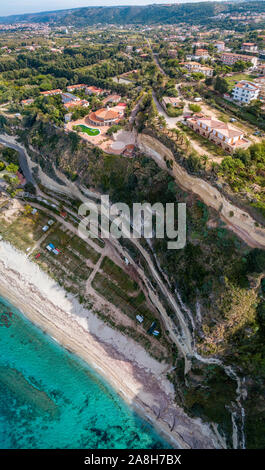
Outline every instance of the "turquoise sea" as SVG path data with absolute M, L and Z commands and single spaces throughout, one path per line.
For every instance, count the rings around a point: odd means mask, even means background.
M 0 296 L 0 449 L 31 448 L 47 448 L 126 449 L 141 448 L 145 449 L 168 448 L 169 446 L 155 431 L 150 425 L 137 415 L 101 377 L 83 361 L 68 352 L 31 323 L 14 307 Z M 6 315 L 10 311 L 12 315 Z

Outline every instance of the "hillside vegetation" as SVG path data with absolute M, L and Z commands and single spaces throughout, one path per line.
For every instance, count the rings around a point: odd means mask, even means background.
M 179 21 L 194 24 L 211 22 L 215 16 L 221 13 L 229 13 L 233 14 L 246 11 L 265 11 L 265 7 L 264 2 L 231 3 L 210 2 L 169 5 L 126 6 L 104 7 L 92 7 L 67 10 L 20 15 L 14 15 L 10 17 L 0 18 L 0 23 L 21 21 L 47 23 L 61 25 L 84 26 L 98 24 L 153 24 L 157 23 L 162 24 L 173 24 Z
M 193 313 L 196 324 L 197 344 L 202 355 L 218 355 L 228 364 L 236 365 L 246 380 L 248 391 L 246 406 L 247 413 L 246 422 L 247 444 L 249 448 L 264 446 L 263 432 L 265 403 L 263 393 L 265 379 L 264 370 L 265 354 L 264 343 L 265 321 L 264 309 L 265 287 L 264 279 L 265 263 L 264 251 L 250 249 L 235 237 L 220 220 L 217 213 L 203 204 L 197 197 L 182 191 L 167 172 L 158 168 L 154 161 L 140 154 L 133 159 L 105 154 L 97 148 L 89 146 L 73 133 L 67 135 L 42 121 L 37 120 L 20 135 L 26 145 L 30 144 L 36 151 L 29 150 L 32 158 L 39 163 L 43 170 L 52 177 L 55 177 L 53 166 L 57 167 L 69 177 L 88 187 L 109 195 L 113 202 L 120 201 L 128 203 L 147 201 L 151 203 L 160 202 L 187 202 L 188 237 L 186 247 L 182 250 L 167 250 L 166 240 L 156 239 L 152 242 L 152 247 L 163 270 L 168 276 L 173 293 L 176 287 L 180 292 L 183 300 Z M 218 423 L 225 432 L 231 433 L 230 411 L 223 404 L 234 400 L 235 386 L 219 367 L 205 366 L 194 363 L 191 371 L 184 381 L 182 357 L 175 356 L 177 372 L 170 377 L 176 388 L 178 400 L 186 410 L 207 420 L 212 420 Z M 141 263 L 141 257 L 132 250 L 132 256 Z

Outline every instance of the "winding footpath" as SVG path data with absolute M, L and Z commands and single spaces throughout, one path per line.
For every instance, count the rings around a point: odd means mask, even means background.
M 156 281 L 158 288 L 154 289 L 149 279 L 143 269 L 135 262 L 126 249 L 124 249 L 117 239 L 111 239 L 110 242 L 123 258 L 127 258 L 137 272 L 140 278 L 145 286 L 145 290 L 151 302 L 159 312 L 163 321 L 165 327 L 169 332 L 170 337 L 172 341 L 182 353 L 185 360 L 185 370 L 186 374 L 190 370 L 192 357 L 205 364 L 216 364 L 222 367 L 227 375 L 237 383 L 237 395 L 236 402 L 232 404 L 231 415 L 233 430 L 233 444 L 234 448 L 245 448 L 244 421 L 245 414 L 242 402 L 244 397 L 244 380 L 241 380 L 233 368 L 229 366 L 225 366 L 222 361 L 216 358 L 206 358 L 199 355 L 197 351 L 194 337 L 195 327 L 192 314 L 186 306 L 182 303 L 180 295 L 176 290 L 175 297 L 170 290 L 169 286 L 153 257 L 140 243 L 136 238 L 130 238 L 131 242 L 139 252 L 147 264 L 151 277 Z M 95 201 L 95 197 L 100 197 L 100 194 L 92 193 L 84 188 L 79 188 L 60 174 L 61 180 L 63 177 L 65 185 L 60 185 L 60 194 L 67 194 L 71 193 L 81 201 L 88 200 Z M 163 304 L 159 296 L 159 289 L 167 300 L 176 316 L 177 322 L 175 322 L 169 317 Z M 220 436 L 216 427 L 212 424 L 212 429 L 220 446 L 224 446 L 223 436 Z M 28 163 L 27 158 L 26 149 L 18 143 L 15 144 L 20 150 L 20 159 L 22 155 Z M 4 144 L 9 145 L 8 139 L 6 139 Z M 5 136 L 1 136 L 2 140 Z

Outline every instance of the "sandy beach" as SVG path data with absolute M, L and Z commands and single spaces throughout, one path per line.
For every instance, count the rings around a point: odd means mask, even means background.
M 176 448 L 221 448 L 223 444 L 208 424 L 203 423 L 200 419 L 193 419 L 187 416 L 182 409 L 175 404 L 173 387 L 166 377 L 168 369 L 168 364 L 158 362 L 153 358 L 136 342 L 108 326 L 91 311 L 83 308 L 75 298 L 68 294 L 23 254 L 15 249 L 8 243 L 0 241 L 0 294 L 25 314 L 27 318 L 52 337 L 68 350 L 78 355 L 101 374 L 126 401 L 155 426 L 160 433 Z

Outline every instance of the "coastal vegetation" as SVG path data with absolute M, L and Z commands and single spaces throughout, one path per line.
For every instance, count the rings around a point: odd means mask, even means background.
M 236 226 L 240 217 L 250 217 L 255 246 L 259 246 L 265 221 L 265 174 L 264 107 L 261 99 L 241 106 L 228 95 L 239 80 L 259 80 L 257 69 L 251 71 L 252 62 L 239 60 L 230 66 L 222 62 L 222 46 L 236 53 L 247 53 L 243 46 L 251 44 L 264 50 L 265 34 L 262 17 L 264 5 L 259 2 L 225 4 L 214 3 L 99 8 L 54 12 L 52 25 L 46 25 L 51 14 L 26 16 L 22 25 L 12 30 L 13 19 L 0 44 L 0 127 L 3 141 L 17 143 L 21 152 L 0 145 L 0 175 L 2 192 L 0 196 L 0 236 L 10 242 L 58 283 L 84 312 L 92 311 L 107 325 L 137 342 L 168 371 L 167 376 L 175 389 L 175 401 L 189 414 L 215 424 L 230 448 L 234 446 L 233 425 L 246 411 L 245 434 L 247 448 L 264 447 L 265 327 L 265 255 L 260 248 L 253 249 L 243 225 Z M 78 207 L 86 198 L 99 202 L 99 194 L 108 194 L 112 202 L 161 204 L 184 202 L 187 210 L 187 241 L 182 250 L 167 250 L 168 239 L 142 238 L 136 241 L 121 238 L 116 242 L 99 238 L 82 240 L 77 231 L 79 222 Z M 186 117 L 199 114 L 233 125 L 244 134 L 244 150 L 225 149 L 188 127 Z M 104 107 L 114 117 L 99 129 L 88 126 L 89 116 Z M 23 37 L 29 21 L 37 21 L 38 31 L 32 38 Z M 19 167 L 23 162 L 23 145 L 30 157 L 29 168 Z M 195 64 L 204 74 L 186 67 L 199 54 Z M 192 184 L 180 187 L 182 177 Z M 195 192 L 198 180 L 203 191 Z M 236 422 L 240 437 L 243 427 Z M 73 98 L 76 105 L 63 102 Z M 242 435 L 237 444 L 244 447 Z M 211 205 L 204 192 L 211 194 Z M 101 22 L 90 28 L 86 25 Z
M 262 371 L 264 358 L 262 342 L 262 283 L 265 260 L 260 250 L 251 250 L 229 231 L 219 219 L 218 214 L 193 196 L 182 191 L 167 172 L 159 169 L 152 160 L 140 154 L 133 160 L 124 157 L 104 154 L 80 141 L 76 142 L 74 154 L 71 150 L 71 135 L 65 135 L 47 125 L 36 122 L 34 126 L 20 136 L 26 144 L 34 145 L 35 152 L 30 155 L 50 175 L 52 162 L 65 174 L 78 173 L 78 182 L 103 193 L 109 193 L 112 201 L 122 201 L 129 204 L 133 201 L 164 202 L 187 202 L 188 238 L 185 249 L 178 251 L 166 249 L 166 240 L 155 239 L 152 243 L 152 247 L 163 271 L 167 274 L 173 290 L 176 286 L 181 293 L 182 299 L 196 315 L 197 304 L 204 313 L 202 323 L 198 323 L 197 340 L 200 351 L 205 355 L 216 354 L 222 357 L 226 363 L 236 363 L 242 374 L 252 380 L 254 370 L 255 382 L 262 389 L 264 382 Z M 136 297 L 129 296 L 134 284 L 115 266 L 106 259 L 101 264 L 101 272 L 96 273 L 92 284 L 98 293 L 103 292 L 107 300 L 125 311 L 127 315 L 135 315 L 130 305 L 135 309 L 145 300 L 138 292 Z M 183 392 L 178 379 L 178 399 L 187 409 L 191 408 L 206 419 L 213 419 L 212 390 L 206 401 L 204 392 L 199 391 L 195 373 L 192 368 L 190 375 L 183 382 Z M 220 373 L 219 368 L 214 368 L 211 372 L 215 378 L 209 379 L 209 390 L 216 379 L 220 388 L 214 399 L 216 406 L 215 421 L 219 423 L 223 430 L 230 430 L 229 419 L 229 410 L 223 408 L 224 397 L 228 394 L 233 401 L 234 393 L 233 381 L 227 388 L 227 376 Z M 256 410 L 257 396 L 254 390 L 248 394 L 249 406 Z M 249 447 L 263 437 L 258 433 L 248 437 Z M 247 425 L 252 430 L 254 411 L 248 418 Z M 181 358 L 176 357 L 179 373 L 181 378 Z M 199 377 L 206 374 L 207 366 L 199 372 Z M 142 313 L 144 317 L 149 318 L 146 308 Z M 260 272 L 255 274 L 257 260 Z M 151 353 L 154 346 L 146 346 Z M 184 393 L 188 379 L 189 389 Z M 137 262 L 138 254 L 134 253 L 134 258 Z M 246 346 L 251 341 L 251 350 Z M 247 347 L 248 355 L 243 352 Z M 79 279 L 78 284 L 80 290 L 81 283 Z M 137 339 L 138 333 L 132 336 Z M 148 339 L 143 338 L 145 345 Z M 168 314 L 173 315 L 169 308 Z

